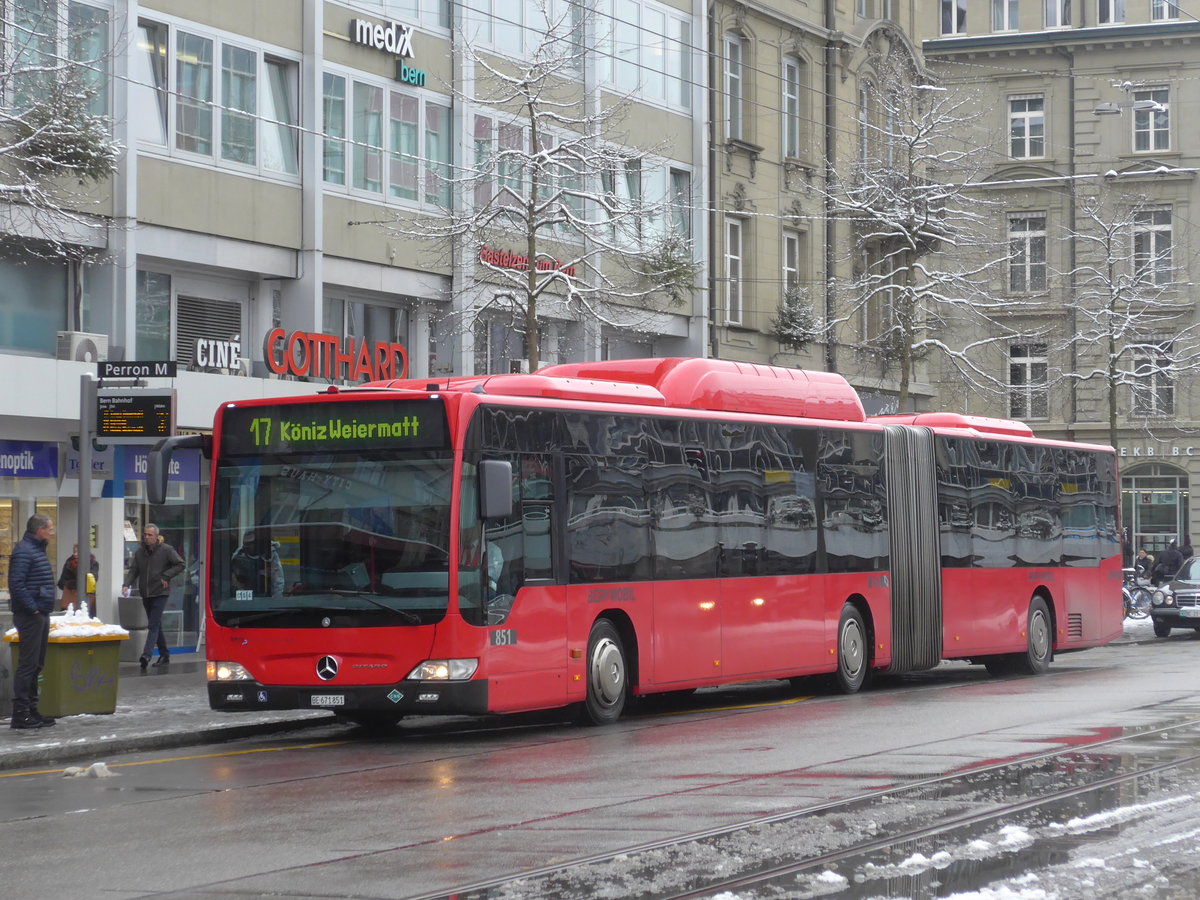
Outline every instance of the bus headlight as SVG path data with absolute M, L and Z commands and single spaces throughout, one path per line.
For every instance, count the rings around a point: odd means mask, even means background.
M 407 676 L 407 680 L 430 681 L 449 681 L 468 680 L 474 675 L 478 666 L 478 659 L 465 659 L 427 660 L 415 667 Z
M 254 680 L 252 675 L 241 665 L 235 662 L 221 661 L 207 661 L 206 667 L 207 680 L 219 682 Z

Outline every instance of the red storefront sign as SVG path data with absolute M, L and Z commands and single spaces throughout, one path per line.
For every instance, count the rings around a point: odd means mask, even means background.
M 268 368 L 276 374 L 287 374 L 300 377 L 309 376 L 336 379 L 373 381 L 407 377 L 408 360 L 405 347 L 398 343 L 357 341 L 352 337 L 341 338 L 321 333 L 298 332 L 287 333 L 283 328 L 274 328 L 265 336 L 263 350 L 263 359 Z
M 506 268 L 524 271 L 528 269 L 528 257 L 506 250 L 494 250 L 483 244 L 479 254 L 479 260 L 483 263 L 500 268 Z M 565 274 L 572 277 L 576 276 L 576 269 L 574 265 L 563 266 L 560 259 L 538 259 L 536 266 L 537 271 L 561 271 Z

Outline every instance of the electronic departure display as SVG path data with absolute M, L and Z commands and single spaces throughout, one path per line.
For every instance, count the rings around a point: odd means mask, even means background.
M 408 400 L 338 401 L 268 406 L 225 407 L 221 422 L 221 451 L 225 454 L 255 455 L 312 451 L 327 452 L 378 449 L 440 449 L 448 446 L 445 412 L 441 402 L 434 400 L 414 401 Z
M 95 429 L 97 438 L 125 439 L 131 442 L 153 442 L 174 434 L 175 410 L 175 391 L 171 389 L 159 391 L 150 391 L 133 389 L 125 391 L 104 389 L 97 392 L 96 421 Z

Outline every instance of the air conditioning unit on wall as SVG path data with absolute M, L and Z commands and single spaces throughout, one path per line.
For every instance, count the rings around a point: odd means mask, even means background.
M 57 335 L 57 358 L 61 360 L 69 360 L 91 362 L 106 360 L 108 356 L 108 335 L 70 331 L 59 331 Z

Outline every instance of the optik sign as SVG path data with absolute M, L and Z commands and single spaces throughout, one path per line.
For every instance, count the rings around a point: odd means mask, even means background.
M 413 27 L 393 22 L 387 25 L 373 23 L 363 19 L 354 18 L 350 23 L 350 39 L 354 43 L 389 53 L 399 57 L 396 63 L 396 80 L 422 88 L 426 83 L 426 72 L 409 66 L 405 60 L 413 55 L 412 45 Z

